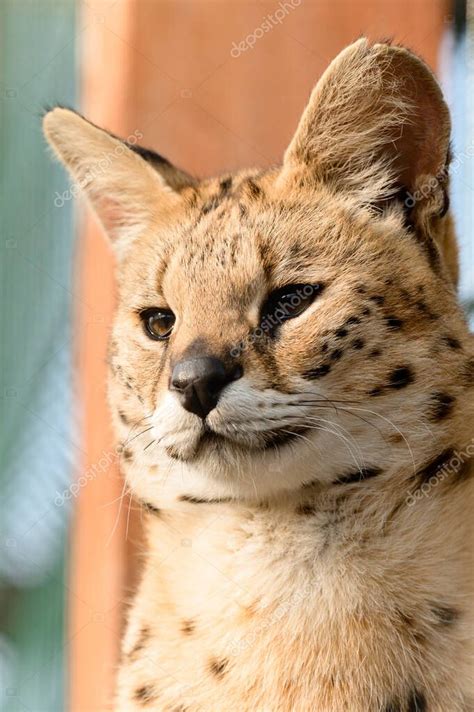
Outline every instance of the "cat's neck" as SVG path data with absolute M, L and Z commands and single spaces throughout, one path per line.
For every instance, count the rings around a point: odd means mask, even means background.
M 450 488 L 454 522 L 459 517 L 463 502 L 461 483 L 473 461 L 463 462 L 451 452 L 447 451 L 432 460 L 416 478 L 405 469 L 399 472 L 361 472 L 360 477 L 325 486 L 316 482 L 279 496 L 258 501 L 234 501 L 228 498 L 205 500 L 183 492 L 150 513 L 149 555 L 157 562 L 170 553 L 163 550 L 163 537 L 174 549 L 174 558 L 184 558 L 183 573 L 189 560 L 187 549 L 209 561 L 211 565 L 241 579 L 244 571 L 247 578 L 244 589 L 255 589 L 254 583 L 260 580 L 262 570 L 266 571 L 268 590 L 274 590 L 271 581 L 283 578 L 290 589 L 327 577 L 338 588 L 342 580 L 359 580 L 363 571 L 362 584 L 380 575 L 380 570 L 396 559 L 398 563 L 415 571 L 425 565 L 427 559 L 439 560 L 439 549 L 433 548 L 433 542 L 439 538 L 437 531 L 440 517 L 446 517 L 446 491 Z M 447 555 L 457 558 L 456 545 L 446 536 L 441 545 Z

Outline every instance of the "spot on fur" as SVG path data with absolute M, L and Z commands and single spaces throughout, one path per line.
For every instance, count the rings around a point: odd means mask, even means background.
M 425 695 L 421 691 L 414 690 L 409 698 L 407 712 L 426 712 L 427 706 Z
M 387 316 L 385 320 L 388 328 L 392 331 L 400 330 L 403 326 L 403 321 L 397 317 L 395 316 Z
M 393 370 L 389 377 L 388 387 L 395 389 L 400 389 L 404 388 L 413 383 L 414 379 L 413 373 L 409 366 L 400 366 Z
M 251 199 L 257 199 L 263 197 L 263 192 L 261 187 L 250 177 L 245 184 L 246 192 Z
M 145 646 L 150 636 L 150 629 L 148 626 L 144 626 L 141 630 L 135 644 L 129 653 L 129 659 L 135 659 L 137 655 Z
M 316 368 L 308 370 L 303 375 L 311 380 L 315 380 L 320 378 L 326 375 L 330 372 L 331 368 L 329 364 L 324 364 Z
M 384 706 L 382 712 L 402 712 L 401 704 L 397 701 L 393 700 L 388 703 L 388 704 Z
M 460 350 L 461 348 L 461 344 L 458 339 L 452 336 L 448 335 L 447 335 L 443 337 L 444 344 L 445 342 L 447 346 L 453 350 Z
M 385 297 L 380 295 L 376 295 L 369 297 L 369 299 L 376 304 L 380 306 L 384 304 L 385 300 Z
M 153 685 L 149 684 L 150 685 L 145 685 L 135 690 L 134 695 L 134 699 L 141 704 L 145 705 L 157 699 L 157 694 L 155 689 Z
M 431 477 L 435 477 L 441 474 L 446 467 L 447 467 L 454 456 L 454 451 L 448 448 L 422 468 L 417 474 L 418 480 L 422 483 L 428 482 Z
M 357 338 L 351 343 L 351 347 L 356 350 L 360 350 L 364 347 L 365 343 L 365 341 L 361 338 Z
M 196 625 L 194 621 L 190 619 L 185 619 L 181 622 L 181 626 L 180 628 L 181 632 L 185 635 L 190 635 L 194 632 Z
M 469 358 L 463 365 L 461 371 L 461 375 L 462 381 L 464 386 L 470 387 L 474 385 L 474 358 Z
M 142 505 L 144 509 L 148 512 L 152 514 L 157 515 L 161 514 L 161 510 L 159 508 L 152 504 L 148 502 L 144 501 L 142 501 Z
M 193 504 L 212 504 L 221 503 L 229 501 L 229 498 L 215 499 L 206 499 L 197 497 L 190 495 L 183 494 L 178 496 L 178 501 L 185 502 Z
M 370 468 L 362 468 L 354 472 L 349 473 L 344 475 L 340 477 L 335 480 L 334 484 L 352 484 L 361 482 L 375 477 L 382 473 L 381 468 L 377 467 Z
M 432 610 L 435 617 L 440 624 L 448 627 L 452 625 L 459 619 L 460 615 L 459 611 L 452 607 L 446 606 L 435 606 Z
M 455 398 L 449 394 L 440 392 L 432 394 L 428 417 L 431 421 L 438 422 L 448 417 L 452 412 L 455 402 Z
M 316 510 L 314 506 L 310 504 L 302 504 L 297 507 L 296 512 L 299 515 L 310 516 L 315 514 Z M 307 486 L 309 485 L 304 485 Z
M 217 677 L 222 678 L 227 668 L 228 664 L 228 660 L 224 659 L 211 659 L 209 662 L 209 669 L 212 674 Z

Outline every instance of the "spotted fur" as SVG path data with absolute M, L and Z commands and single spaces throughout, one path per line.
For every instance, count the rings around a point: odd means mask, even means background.
M 339 54 L 318 83 L 280 166 L 197 181 L 153 152 L 128 146 L 69 110 L 56 109 L 45 116 L 45 134 L 98 213 L 117 253 L 119 298 L 109 351 L 111 407 L 122 448 L 121 462 L 128 484 L 144 507 L 149 549 L 128 621 L 115 705 L 117 712 L 186 710 L 192 712 L 462 712 L 472 708 L 472 571 L 473 345 L 456 294 L 457 254 L 448 201 L 449 115 L 437 84 L 424 63 L 404 48 L 360 40 Z M 185 410 L 169 387 L 172 366 L 192 355 L 211 355 L 230 368 L 238 364 L 241 377 L 226 386 L 206 421 Z M 262 311 L 272 291 L 289 284 L 318 285 L 317 295 L 298 317 L 263 326 Z M 169 341 L 148 339 L 139 314 L 150 307 L 168 307 L 177 319 Z M 104 154 L 113 157 L 107 170 L 94 169 Z

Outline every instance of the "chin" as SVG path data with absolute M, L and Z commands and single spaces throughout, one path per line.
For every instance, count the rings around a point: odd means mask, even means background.
M 281 433 L 281 437 L 274 436 L 265 442 L 237 442 L 213 432 L 206 432 L 192 451 L 170 454 L 170 447 L 162 456 L 164 460 L 162 464 L 168 473 L 168 486 L 171 479 L 176 475 L 176 486 L 182 494 L 204 499 L 225 498 L 247 500 L 261 500 L 285 491 L 293 491 L 307 484 L 310 479 L 314 480 L 315 452 L 310 441 L 303 443 L 296 434 L 290 435 Z

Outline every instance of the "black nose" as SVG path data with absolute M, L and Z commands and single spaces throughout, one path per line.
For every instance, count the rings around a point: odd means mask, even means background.
M 195 357 L 178 362 L 171 373 L 170 388 L 178 392 L 181 403 L 185 409 L 204 419 L 217 404 L 221 392 L 225 385 L 241 377 L 242 369 L 237 364 L 228 369 L 222 360 L 212 357 Z

